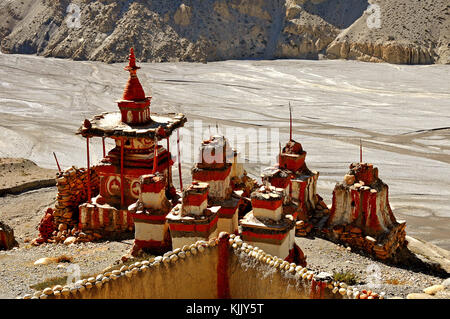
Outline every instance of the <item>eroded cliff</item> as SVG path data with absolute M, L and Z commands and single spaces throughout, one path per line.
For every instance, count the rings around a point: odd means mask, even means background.
M 0 2 L 0 30 L 1 50 L 5 53 L 21 53 L 84 60 L 95 60 L 109 63 L 123 61 L 130 46 L 135 47 L 139 61 L 209 61 L 246 58 L 296 58 L 317 59 L 321 57 L 355 59 L 364 61 L 414 64 L 449 63 L 450 7 L 446 0 L 385 0 L 373 1 L 374 7 L 366 0 L 179 0 L 172 1 L 156 0 L 149 1 L 70 0 L 9 0 Z

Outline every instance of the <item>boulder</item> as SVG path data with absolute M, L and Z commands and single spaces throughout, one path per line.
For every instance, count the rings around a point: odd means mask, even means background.
M 72 236 L 71 237 L 67 237 L 64 242 L 65 245 L 69 245 L 75 243 L 75 242 L 77 238 Z
M 446 288 L 442 285 L 434 285 L 429 287 L 428 287 L 423 290 L 424 292 L 425 293 L 429 295 L 434 295 L 438 292 L 443 290 Z
M 8 250 L 13 248 L 14 247 L 18 246 L 18 244 L 16 240 L 15 241 L 14 233 L 13 229 L 5 223 L 1 221 L 0 222 L 0 250 Z
M 448 278 L 444 280 L 441 284 L 442 285 L 447 289 L 450 289 L 450 278 Z

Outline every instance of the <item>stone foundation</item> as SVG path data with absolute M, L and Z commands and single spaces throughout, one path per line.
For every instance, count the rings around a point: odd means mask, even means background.
M 79 206 L 79 229 L 84 232 L 89 231 L 99 234 L 104 238 L 114 238 L 125 232 L 132 232 L 134 229 L 134 222 L 131 213 L 127 210 L 117 209 L 107 204 L 102 205 L 95 203 L 95 198 L 92 203 L 84 203 Z

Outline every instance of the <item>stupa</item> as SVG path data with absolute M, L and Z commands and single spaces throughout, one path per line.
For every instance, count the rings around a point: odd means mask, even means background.
M 354 247 L 372 254 L 379 259 L 388 259 L 396 254 L 397 249 L 407 244 L 405 231 L 406 223 L 402 221 L 397 221 L 389 205 L 388 192 L 388 186 L 378 176 L 378 169 L 371 164 L 359 162 L 350 164 L 350 171 L 346 174 L 342 183 L 337 183 L 333 192 L 333 201 L 330 215 L 327 224 L 327 236 L 331 239 Z
M 242 164 L 237 162 L 236 156 L 236 152 L 231 149 L 226 138 L 220 135 L 214 135 L 209 139 L 202 142 L 199 155 L 199 162 L 195 164 L 192 170 L 192 180 L 196 182 L 209 183 L 208 205 L 213 206 L 220 206 L 218 213 L 219 218 L 217 227 L 219 232 L 225 231 L 225 232 L 237 234 L 238 230 L 238 210 L 241 203 L 241 196 L 238 196 L 233 192 L 232 177 L 239 177 L 243 172 Z
M 282 150 L 281 149 L 278 157 L 279 163 L 275 166 L 264 169 L 261 177 L 265 186 L 273 186 L 282 190 L 284 195 L 283 201 L 284 209 L 288 209 L 297 212 L 292 216 L 296 216 L 297 223 L 296 228 L 296 232 L 298 236 L 306 236 L 321 219 L 326 218 L 329 211 L 327 206 L 322 199 L 317 193 L 317 181 L 319 176 L 318 172 L 309 170 L 306 164 L 305 160 L 307 152 L 303 150 L 302 145 L 294 140 L 292 140 L 292 134 L 290 139 Z
M 251 194 L 252 211 L 248 212 L 240 222 L 240 234 L 243 240 L 252 246 L 256 246 L 271 254 L 287 261 L 296 263 L 300 265 L 306 265 L 306 259 L 301 250 L 295 243 L 295 224 L 297 213 L 295 209 L 285 209 L 283 203 L 286 196 L 283 189 L 272 186 L 263 186 L 259 189 Z
M 172 242 L 172 249 L 181 248 L 186 245 L 191 245 L 200 240 L 208 241 L 218 236 L 218 223 L 219 217 L 218 213 L 220 206 L 208 207 L 208 199 L 209 185 L 206 183 L 199 183 L 194 181 L 187 189 L 183 191 L 182 203 L 175 206 L 166 218 L 169 225 Z
M 178 128 L 182 127 L 186 121 L 184 114 L 162 114 L 152 113 L 150 108 L 151 96 L 146 96 L 137 76 L 138 69 L 133 49 L 130 49 L 129 64 L 125 68 L 130 74 L 121 100 L 117 101 L 120 112 L 109 112 L 96 116 L 90 120 L 86 119 L 77 132 L 86 138 L 88 162 L 88 191 L 90 187 L 89 140 L 93 137 L 99 137 L 103 139 L 110 138 L 115 141 L 116 146 L 106 154 L 104 149 L 104 157 L 99 165 L 95 167 L 95 171 L 99 178 L 99 195 L 92 198 L 89 192 L 87 202 L 79 205 L 79 228 L 83 230 L 96 230 L 100 228 L 107 233 L 119 232 L 133 229 L 134 225 L 138 225 L 141 221 L 137 215 L 133 217 L 128 207 L 140 198 L 142 175 L 159 174 L 161 186 L 168 198 L 172 199 L 176 194 L 171 177 L 171 168 L 173 164 L 169 148 L 169 136 Z M 163 140 L 167 140 L 167 149 L 157 143 Z

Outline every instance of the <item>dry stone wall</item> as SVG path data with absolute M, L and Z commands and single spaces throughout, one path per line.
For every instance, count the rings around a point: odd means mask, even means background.
M 77 230 L 79 215 L 79 205 L 87 201 L 88 197 L 88 174 L 87 169 L 74 167 L 74 166 L 64 171 L 57 173 L 57 191 L 58 189 L 57 202 L 53 213 L 55 228 L 57 229 L 56 240 L 59 241 L 59 239 L 63 241 L 66 237 L 71 235 Z M 92 167 L 90 170 L 90 174 L 91 196 L 93 197 L 97 195 L 99 191 L 99 178 L 96 172 L 96 167 Z
M 325 298 L 342 299 L 382 299 L 383 297 L 373 292 L 369 297 L 342 282 L 332 281 L 331 275 L 323 273 L 317 274 L 305 268 L 270 255 L 258 248 L 244 243 L 239 236 L 229 235 L 223 243 L 217 238 L 207 241 L 202 241 L 170 251 L 161 256 L 137 262 L 129 266 L 123 266 L 119 269 L 105 272 L 94 277 L 81 280 L 73 285 L 49 287 L 41 291 L 23 296 L 24 299 L 64 299 L 129 298 L 133 299 L 144 298 L 157 298 L 177 299 L 200 298 L 207 299 L 223 297 L 223 292 L 219 287 L 229 291 L 229 297 L 246 299 L 251 298 L 270 298 L 319 299 Z M 219 264 L 225 255 L 225 259 L 226 271 L 222 273 Z M 221 248 L 225 247 L 225 254 Z

